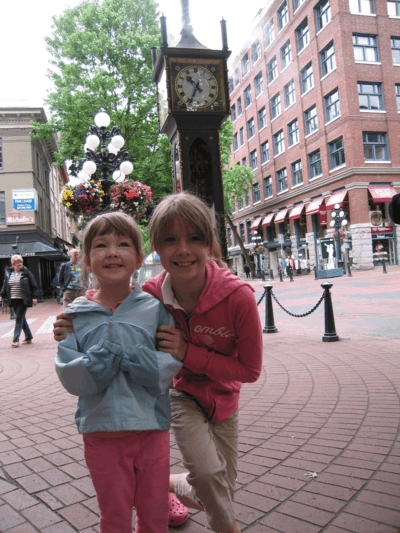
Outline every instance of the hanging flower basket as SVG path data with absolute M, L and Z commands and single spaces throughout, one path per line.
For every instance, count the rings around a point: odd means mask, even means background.
M 348 233 L 347 231 L 343 231 L 339 230 L 334 232 L 334 237 L 336 240 L 339 236 L 340 238 L 340 242 L 342 243 L 346 240 Z
M 111 207 L 122 210 L 138 218 L 139 218 L 146 214 L 149 204 L 152 199 L 152 192 L 150 187 L 137 181 L 131 182 L 126 180 L 112 186 L 110 190 L 111 203 Z
M 76 185 L 68 184 L 63 186 L 61 196 L 61 203 L 65 206 L 69 213 L 73 218 L 77 218 L 81 215 L 90 215 L 102 209 L 101 203 L 104 192 L 101 186 L 101 183 L 93 180 Z

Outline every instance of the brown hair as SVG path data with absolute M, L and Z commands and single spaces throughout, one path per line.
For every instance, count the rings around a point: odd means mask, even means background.
M 220 246 L 216 234 L 217 230 L 215 218 L 210 208 L 199 198 L 185 191 L 185 192 L 170 195 L 164 198 L 158 205 L 154 211 L 149 224 L 149 234 L 151 246 L 153 250 L 159 249 L 173 226 L 175 217 L 177 217 L 182 220 L 186 228 L 191 228 L 198 232 L 204 243 L 210 249 L 211 257 L 220 267 L 226 267 L 226 265 L 222 260 L 222 256 Z

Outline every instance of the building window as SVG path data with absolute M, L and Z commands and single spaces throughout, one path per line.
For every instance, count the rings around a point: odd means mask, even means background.
M 324 97 L 325 110 L 326 122 L 329 122 L 336 118 L 340 116 L 340 109 L 339 92 L 337 88 L 336 89 Z
M 283 29 L 283 27 L 287 24 L 289 19 L 288 12 L 288 6 L 286 0 L 285 0 L 278 10 L 277 12 L 278 20 L 278 25 L 279 31 Z
M 292 184 L 293 186 L 298 185 L 303 183 L 302 171 L 302 167 L 301 160 L 299 160 L 291 164 L 292 178 Z
M 278 131 L 273 137 L 274 145 L 274 155 L 276 156 L 284 152 L 285 148 L 284 143 L 284 135 L 283 130 Z
M 239 85 L 240 81 L 239 74 L 239 70 L 240 69 L 236 68 L 234 74 L 235 86 Z
M 244 129 L 242 126 L 239 131 L 240 142 L 240 146 L 243 146 L 245 141 L 244 138 Z
M 295 103 L 295 89 L 294 82 L 292 79 L 289 83 L 284 86 L 284 90 L 285 108 L 289 107 Z
M 377 37 L 373 35 L 369 35 L 353 34 L 353 45 L 355 61 L 368 62 L 378 62 L 379 60 Z
M 239 225 L 240 231 L 240 237 L 242 241 L 243 244 L 245 241 L 245 234 L 244 223 L 240 223 Z
M 363 132 L 364 157 L 366 161 L 389 161 L 388 151 L 387 138 L 387 133 L 369 132 Z
M 272 186 L 272 177 L 270 176 L 265 178 L 264 179 L 264 197 L 267 198 L 272 196 L 273 195 Z
M 341 137 L 329 143 L 328 145 L 330 157 L 330 168 L 333 169 L 337 167 L 345 164 L 345 155 L 343 141 L 343 137 Z
M 296 119 L 294 120 L 288 124 L 288 140 L 289 146 L 291 146 L 299 142 L 298 120 Z
M 251 241 L 251 236 L 252 238 L 251 231 L 251 222 L 250 220 L 246 220 L 246 224 L 247 242 L 250 243 Z
M 2 140 L 0 137 L 0 170 L 4 169 L 3 168 L 3 162 L 2 145 Z
M 229 78 L 229 93 L 232 93 L 234 89 L 233 80 L 232 78 Z
M 259 130 L 263 129 L 267 124 L 267 120 L 266 109 L 264 105 L 262 108 L 258 110 L 258 124 Z
M 250 165 L 253 170 L 257 169 L 258 168 L 257 151 L 258 150 L 253 150 L 250 154 Z
M 391 39 L 392 53 L 393 64 L 400 64 L 400 38 L 398 37 L 392 37 Z
M 286 168 L 280 169 L 282 170 L 277 171 L 277 187 L 278 193 L 284 191 L 288 189 L 287 182 L 287 173 Z
M 303 4 L 305 0 L 293 0 L 293 7 L 295 12 L 300 6 L 301 5 Z
M 264 30 L 264 43 L 265 49 L 274 41 L 275 37 L 274 28 L 274 23 L 272 18 L 269 23 L 266 26 Z
M 233 136 L 233 146 L 234 152 L 238 150 L 238 135 L 236 132 Z
M 5 201 L 5 192 L 0 192 L 0 225 L 5 225 L 6 223 Z
M 238 116 L 241 116 L 242 112 L 242 106 L 241 97 L 239 97 L 237 101 L 237 106 Z
M 251 49 L 252 53 L 252 58 L 253 64 L 256 63 L 261 56 L 261 49 L 259 40 L 258 40 L 252 45 Z
M 231 107 L 231 112 L 232 122 L 234 122 L 235 121 L 237 117 L 236 116 L 236 108 L 234 103 Z
M 280 94 L 278 93 L 270 100 L 271 114 L 271 120 L 275 118 L 281 114 L 281 107 Z
M 336 62 L 335 57 L 334 44 L 332 40 L 320 53 L 321 64 L 321 68 L 322 76 L 325 76 L 331 72 L 336 68 Z
M 260 72 L 254 79 L 255 93 L 257 98 L 261 93 L 262 93 L 264 89 L 263 85 L 263 81 L 262 72 Z
M 282 70 L 286 68 L 291 62 L 291 49 L 290 40 L 288 40 L 283 46 L 280 50 L 281 54 L 281 60 Z
M 228 227 L 227 230 L 227 241 L 228 247 L 231 247 L 232 239 L 232 231 L 230 227 Z
M 364 15 L 374 14 L 375 12 L 374 0 L 350 0 L 350 12 L 354 14 L 366 14 Z
M 249 194 L 247 189 L 244 194 L 245 206 L 245 207 L 249 207 L 250 203 Z
M 247 126 L 248 140 L 250 140 L 255 134 L 255 129 L 254 118 L 252 118 L 248 121 L 247 122 Z
M 252 98 L 251 87 L 249 84 L 244 91 L 245 107 L 247 108 L 252 102 Z
M 297 42 L 298 52 L 302 51 L 309 43 L 309 33 L 308 20 L 306 17 L 301 24 L 297 27 L 296 32 L 296 36 Z
M 253 184 L 253 204 L 260 201 L 260 187 L 258 182 Z
M 242 166 L 246 166 L 247 165 L 247 161 L 246 157 L 243 157 L 242 160 Z
M 320 151 L 319 149 L 314 152 L 310 154 L 309 153 L 308 159 L 309 157 L 309 168 L 310 178 L 314 178 L 322 174 L 321 158 Z
M 278 75 L 278 68 L 276 56 L 274 56 L 267 64 L 268 83 L 271 83 Z
M 391 17 L 400 17 L 400 0 L 387 0 L 387 5 L 388 15 Z
M 238 199 L 238 210 L 242 210 L 243 208 L 243 198 L 241 197 L 239 198 Z
M 247 52 L 243 57 L 241 61 L 242 69 L 242 77 L 245 77 L 247 74 L 249 70 L 250 67 L 249 56 Z
M 265 142 L 261 144 L 261 151 L 262 165 L 270 160 L 269 145 L 268 141 L 265 141 Z
M 303 94 L 309 91 L 314 86 L 313 69 L 312 64 L 310 61 L 300 72 L 301 80 L 301 84 L 302 94 Z
M 382 91 L 382 84 L 378 83 L 358 82 L 358 92 L 359 104 L 360 110 L 369 110 L 373 111 L 380 110 L 384 110 L 384 107 Z
M 396 84 L 395 87 L 396 100 L 397 104 L 397 109 L 400 114 L 400 84 Z
M 315 9 L 316 19 L 317 31 L 321 31 L 331 20 L 331 16 L 330 1 L 328 0 L 322 0 L 316 5 Z
M 318 123 L 316 105 L 314 105 L 308 109 L 304 112 L 305 127 L 306 131 L 306 135 L 310 135 L 311 134 L 318 130 Z

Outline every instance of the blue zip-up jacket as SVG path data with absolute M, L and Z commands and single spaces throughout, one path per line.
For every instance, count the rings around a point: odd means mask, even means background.
M 176 358 L 167 353 L 156 351 L 155 338 L 157 328 L 162 325 L 175 325 L 172 316 L 158 300 L 136 287 L 132 292 L 114 312 L 100 305 L 83 297 L 77 298 L 65 312 L 76 314 L 73 333 L 68 333 L 66 339 L 59 343 L 56 359 L 56 370 L 63 387 L 72 394 L 79 396 L 78 407 L 75 417 L 78 430 L 81 433 L 154 430 L 167 430 L 170 425 L 170 409 L 168 389 L 172 379 L 180 370 L 182 363 Z

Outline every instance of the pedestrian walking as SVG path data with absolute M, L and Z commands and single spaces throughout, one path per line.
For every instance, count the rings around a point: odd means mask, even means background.
M 250 278 L 250 269 L 247 263 L 245 263 L 244 267 L 245 275 L 246 273 L 246 278 Z
M 75 331 L 59 344 L 56 359 L 56 370 L 61 382 L 67 391 L 79 397 L 76 421 L 79 432 L 83 434 L 85 459 L 90 472 L 101 512 L 100 525 L 102 533 L 132 533 L 132 507 L 136 508 L 136 533 L 167 533 L 169 506 L 169 445 L 170 405 L 168 391 L 172 378 L 181 368 L 187 345 L 177 334 L 173 343 L 168 343 L 168 350 L 156 351 L 156 330 L 161 326 L 175 330 L 172 316 L 159 301 L 137 287 L 132 290 L 130 278 L 142 263 L 141 232 L 135 222 L 126 214 L 118 212 L 99 215 L 88 224 L 83 241 L 83 274 L 90 271 L 96 280 L 97 288 L 86 293 L 86 297 L 76 298 L 66 313 L 75 315 L 74 321 Z
M 11 258 L 11 268 L 6 269 L 6 274 L 3 286 L 0 292 L 0 304 L 3 298 L 6 298 L 13 309 L 15 314 L 15 324 L 13 337 L 12 348 L 18 348 L 21 331 L 24 332 L 25 338 L 22 344 L 31 344 L 33 337 L 26 318 L 27 307 L 37 306 L 38 288 L 34 276 L 23 264 L 23 259 L 21 255 L 13 255 Z
M 283 257 L 279 259 L 279 261 L 280 269 L 282 273 L 283 276 L 284 274 L 287 278 L 287 267 L 285 259 Z
M 79 260 L 80 256 L 80 251 L 77 249 L 70 249 L 68 253 L 70 261 L 61 265 L 59 276 L 59 283 L 63 299 L 63 305 L 64 309 L 78 297 L 83 296 L 85 292 L 83 288 L 80 273 L 81 265 Z

